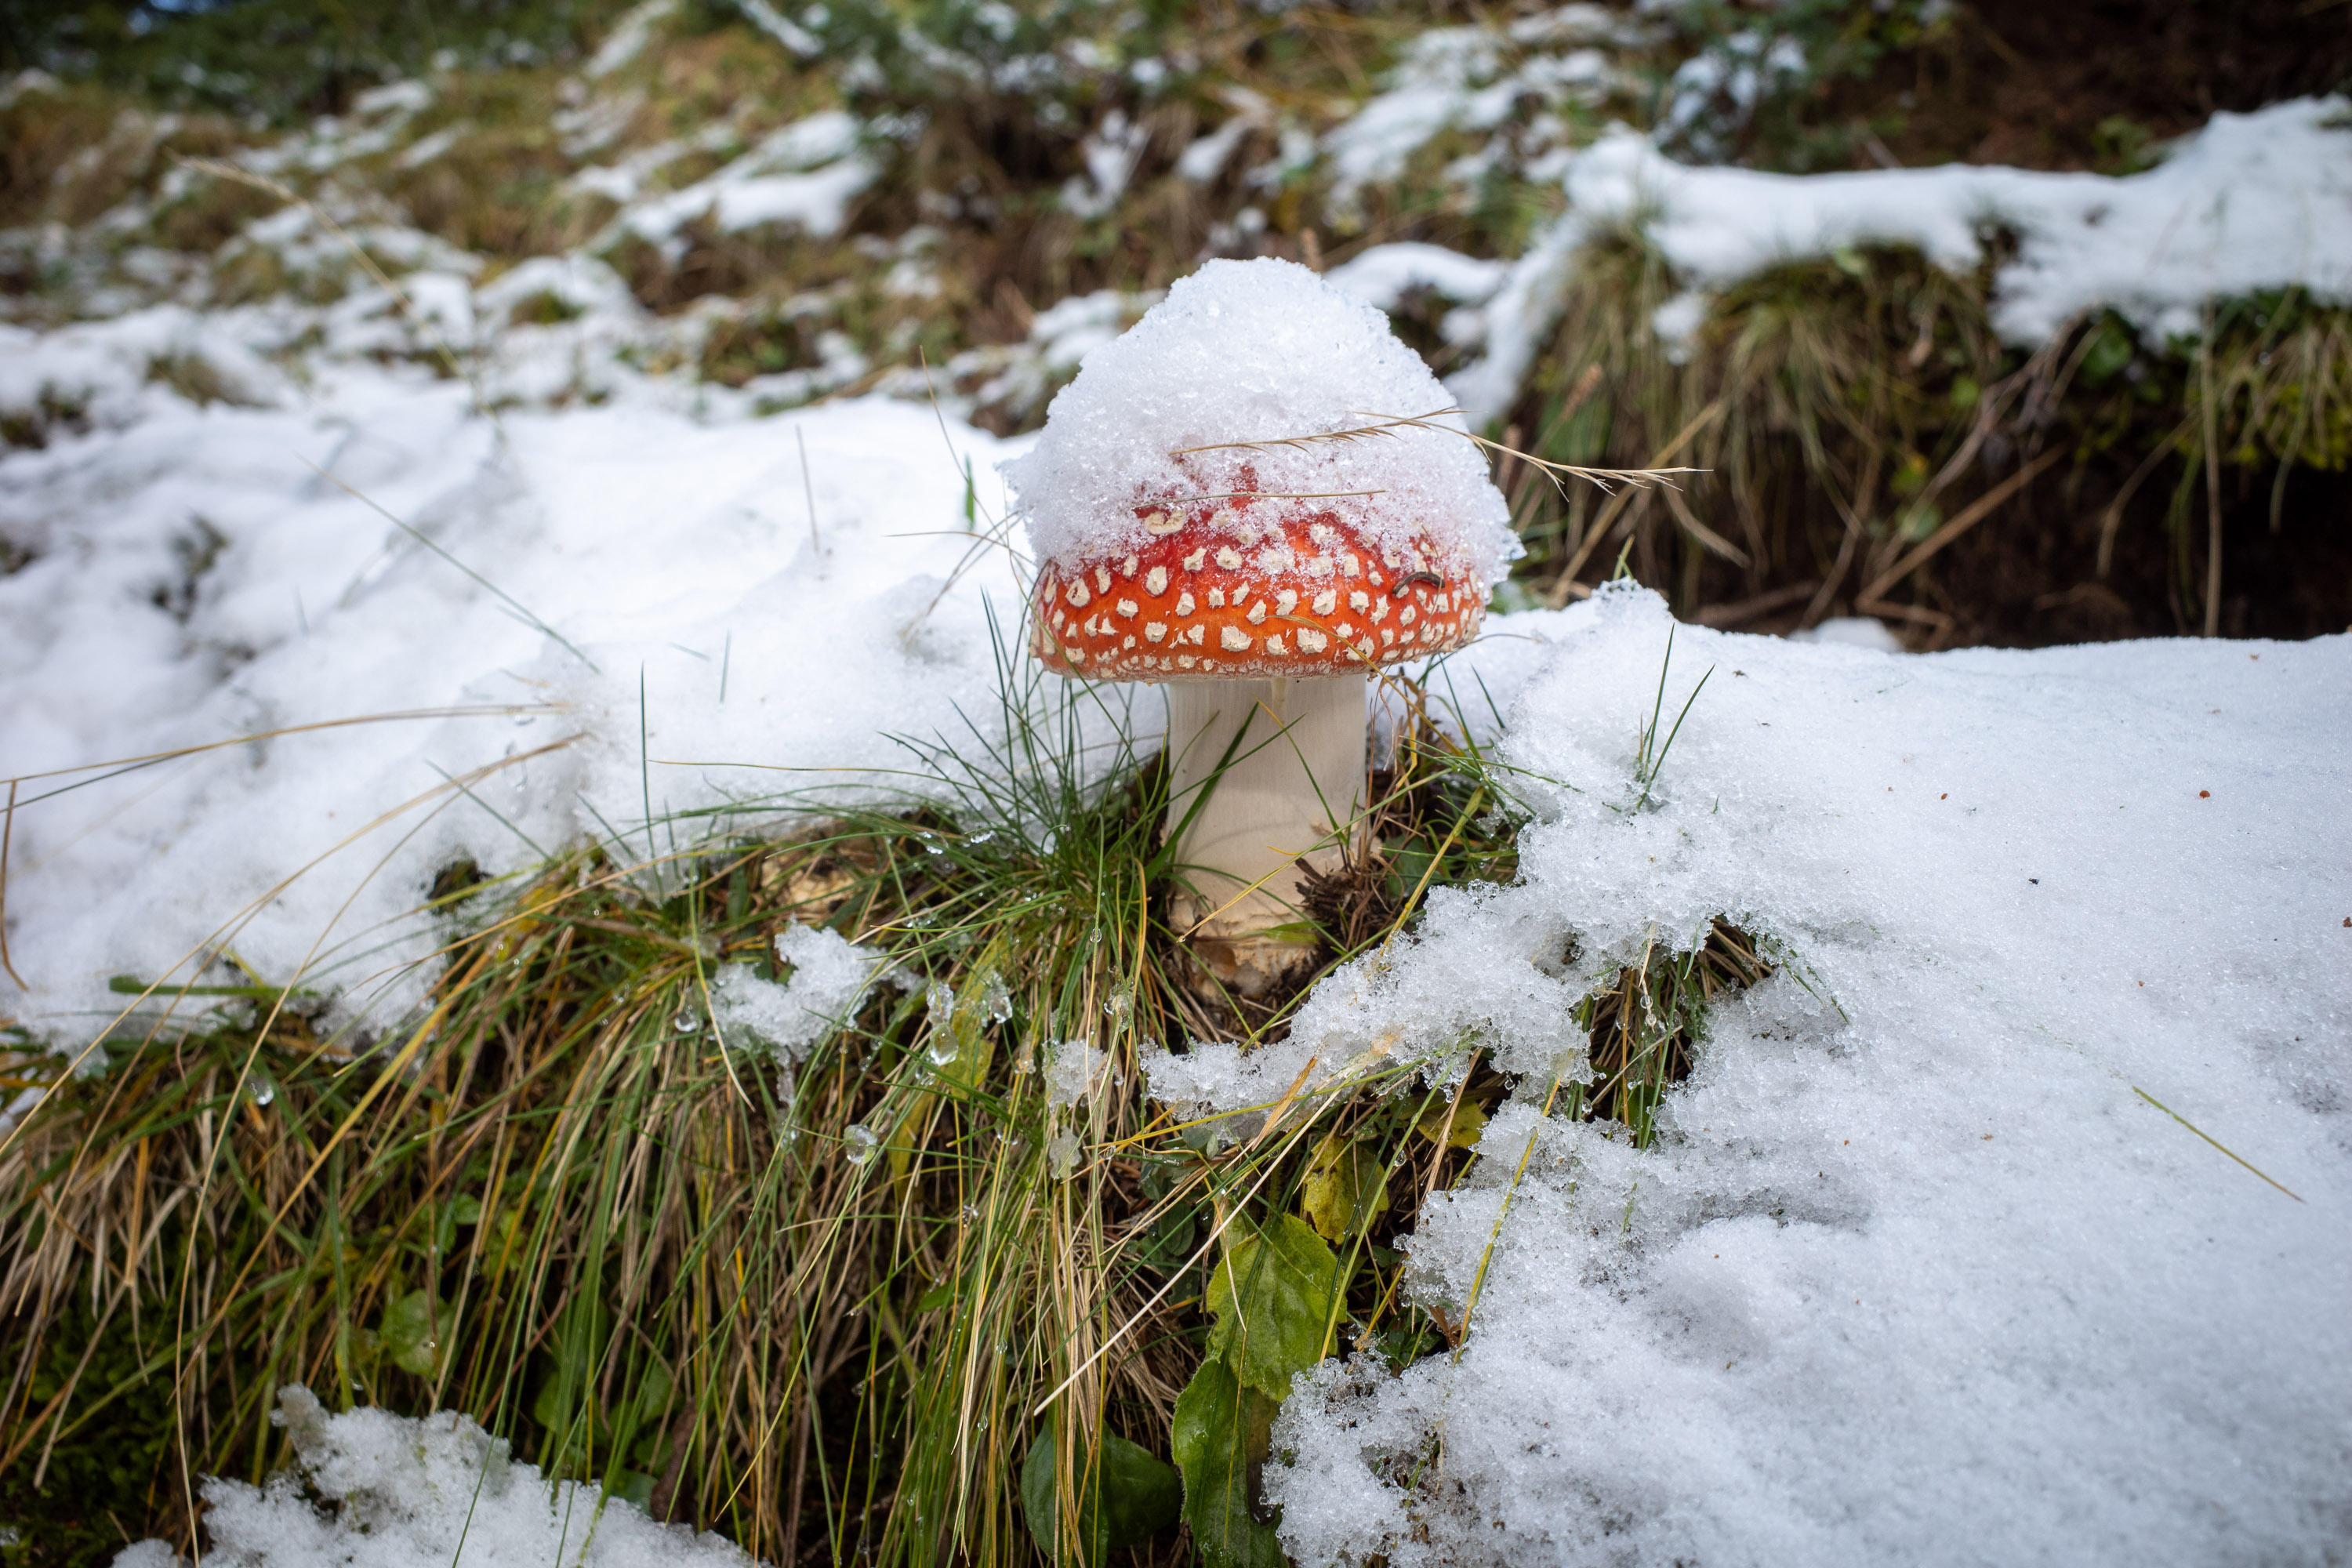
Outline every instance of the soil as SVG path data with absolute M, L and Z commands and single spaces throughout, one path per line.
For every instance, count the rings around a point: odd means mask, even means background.
M 1867 128 L 1876 143 L 1856 137 L 1855 167 L 1889 161 L 1910 166 L 1961 162 L 2121 174 L 2143 165 L 2154 143 L 2194 131 L 2218 110 L 2247 111 L 2284 100 L 2342 89 L 2352 78 L 2352 5 L 2338 0 L 1982 0 L 1958 8 L 1940 39 L 1884 56 L 1866 78 L 1828 83 L 1809 121 Z

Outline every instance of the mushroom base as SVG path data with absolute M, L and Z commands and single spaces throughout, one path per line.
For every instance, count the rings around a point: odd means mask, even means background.
M 1312 965 L 1318 944 L 1305 911 L 1301 871 L 1329 872 L 1341 862 L 1348 835 L 1360 833 L 1368 729 L 1367 680 L 1353 674 L 1331 678 L 1178 681 L 1169 686 L 1171 791 L 1167 830 L 1175 835 L 1204 790 L 1208 796 L 1181 838 L 1174 858 L 1180 886 L 1171 900 L 1171 920 L 1197 965 L 1225 988 L 1250 998 L 1274 992 Z

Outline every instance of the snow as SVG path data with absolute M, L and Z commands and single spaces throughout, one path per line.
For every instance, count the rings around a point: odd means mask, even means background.
M 643 0 L 616 21 L 583 73 L 592 80 L 611 75 L 633 62 L 651 41 L 656 28 L 679 8 L 679 0 Z
M 1794 631 L 1787 635 L 1791 641 L 1841 644 L 1888 653 L 1904 652 L 1902 642 L 1884 622 L 1872 617 L 1830 617 L 1811 628 Z
M 1724 166 L 1691 167 L 1668 160 L 1652 138 L 1621 126 L 1566 161 L 1560 179 L 1571 209 L 1532 242 L 1500 290 L 1486 359 L 1448 381 L 1475 420 L 1500 416 L 1553 321 L 1570 270 L 1565 258 L 1590 237 L 1633 225 L 1693 290 L 1717 290 L 1777 265 L 1876 243 L 1915 247 L 1943 268 L 1966 275 L 1985 262 L 1990 237 L 2006 232 L 2016 248 L 1994 269 L 1990 318 L 2005 342 L 2037 347 L 2087 313 L 2115 310 L 2156 340 L 2196 336 L 2206 300 L 2294 287 L 2323 302 L 2352 302 L 2352 108 L 2341 98 L 2311 98 L 2242 114 L 2221 112 L 2148 172 L 2120 177 L 1965 165 L 1795 176 Z M 1659 332 L 1672 341 L 1697 325 L 1694 304 L 1679 300 Z
M 1180 448 L 1312 436 L 1448 409 L 1449 400 L 1422 360 L 1395 337 L 1385 316 L 1293 262 L 1213 260 L 1182 280 L 1131 330 L 1089 355 L 1074 381 L 1053 399 L 1046 427 L 1030 453 L 1005 465 L 1039 559 L 1076 563 L 1139 545 L 1149 538 L 1136 510 L 1144 501 L 1208 494 L 1345 495 L 1324 503 L 1374 538 L 1401 543 L 1433 526 L 1447 530 L 1465 572 L 1486 584 L 1498 579 L 1516 547 L 1505 502 L 1488 480 L 1485 456 L 1452 430 L 1411 429 L 1350 441 L 1173 456 Z
M 1477 26 L 1428 28 L 1414 37 L 1378 93 L 1322 140 L 1334 179 L 1333 203 L 1344 210 L 1356 205 L 1364 188 L 1396 180 L 1421 149 L 1445 132 L 1487 132 L 1503 124 L 1521 100 L 1530 96 L 1548 103 L 1596 103 L 1621 83 L 1621 73 L 1600 48 L 1576 47 L 1564 56 L 1540 52 L 1542 46 L 1589 42 L 1631 43 L 1642 40 L 1643 30 L 1594 5 L 1572 5 L 1517 19 L 1507 30 Z M 1530 45 L 1538 51 L 1514 61 Z
M 330 1415 L 308 1389 L 292 1385 L 281 1392 L 277 1421 L 291 1429 L 300 1472 L 274 1478 L 265 1489 L 225 1479 L 208 1479 L 202 1487 L 211 1542 L 203 1561 L 227 1568 L 531 1568 L 559 1563 L 583 1568 L 753 1568 L 754 1560 L 718 1535 L 656 1522 L 625 1499 L 604 1497 L 593 1483 L 546 1481 L 536 1467 L 510 1459 L 506 1445 L 456 1412 L 411 1420 L 369 1407 Z M 115 1568 L 172 1568 L 169 1548 L 151 1540 L 117 1555 Z
M 729 234 L 767 224 L 793 224 L 814 237 L 831 237 L 842 229 L 849 203 L 877 178 L 878 167 L 858 153 L 859 123 L 845 111 L 824 110 L 785 126 L 707 178 L 678 190 L 638 202 L 615 221 L 620 227 L 645 238 L 672 243 L 679 228 L 705 217 Z
M 794 924 L 777 937 L 774 946 L 778 961 L 793 972 L 784 984 L 760 978 L 750 964 L 723 965 L 710 979 L 712 1016 L 722 1040 L 731 1047 L 761 1046 L 788 1068 L 796 1067 L 812 1047 L 855 1015 L 888 961 L 827 929 Z
M 1427 242 L 1398 242 L 1371 247 L 1324 275 L 1332 286 L 1381 310 L 1393 310 L 1409 291 L 1425 288 L 1456 300 L 1477 302 L 1493 294 L 1508 268 L 1505 263 L 1471 258 Z
M 142 380 L 144 346 L 177 341 L 184 318 L 161 316 L 18 342 L 10 374 L 95 388 L 100 427 L 0 464 L 0 535 L 30 561 L 0 581 L 0 723 L 12 774 L 74 771 L 23 785 L 14 817 L 7 910 L 11 956 L 30 992 L 0 985 L 6 1011 L 58 1040 L 88 1039 L 123 1010 L 108 977 L 168 980 L 221 952 L 267 981 L 345 994 L 337 1016 L 392 1027 L 430 975 L 403 967 L 435 940 L 411 913 L 436 868 L 466 857 L 496 872 L 526 868 L 564 846 L 605 839 L 626 862 L 670 848 L 644 818 L 745 802 L 741 826 L 788 819 L 781 794 L 821 784 L 885 799 L 904 754 L 882 731 L 945 732 L 997 704 L 986 600 L 1016 604 L 1021 592 L 1003 552 L 979 549 L 962 576 L 966 460 L 981 473 L 1010 447 L 914 405 L 876 398 L 764 421 L 685 417 L 626 380 L 604 406 L 476 416 L 467 387 L 416 370 L 327 365 L 299 398 L 278 381 L 275 406 L 198 408 Z M 95 764 L 342 720 L 347 726 L 200 751 L 96 783 Z
M 2324 1563 L 2351 1524 L 2352 1256 L 2340 1218 L 2352 1196 L 2352 916 L 2341 868 L 2352 861 L 2352 637 L 2299 644 L 2168 642 L 1916 657 L 1675 626 L 1668 707 L 1712 670 L 1644 810 L 1627 779 L 1672 626 L 1654 595 L 1614 588 L 1579 607 L 1498 622 L 1551 646 L 1509 706 L 1504 756 L 1533 777 L 1517 884 L 1434 898 L 1419 938 L 1327 978 L 1265 1065 L 1215 1047 L 1150 1072 L 1153 1089 L 1229 1106 L 1265 1105 L 1316 1056 L 1314 1084 L 1420 1063 L 1443 1082 L 1466 1037 L 1522 1079 L 1488 1125 L 1468 1179 L 1422 1212 L 1409 1288 L 1457 1320 L 1492 1246 L 1466 1347 L 1391 1377 L 1380 1362 L 1326 1363 L 1286 1405 L 1268 1486 L 1299 1562 L 1386 1554 L 1391 1563 Z M 1720 913 L 1768 940 L 1780 974 L 1717 1009 L 1656 1145 L 1638 1152 L 1601 1126 L 1539 1114 L 1553 1076 L 1580 1063 L 1569 1005 L 1653 942 L 1686 949 Z

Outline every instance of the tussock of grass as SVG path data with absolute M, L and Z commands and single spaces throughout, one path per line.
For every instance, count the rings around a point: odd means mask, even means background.
M 2115 317 L 2084 321 L 2032 356 L 2001 347 L 1985 319 L 1986 278 L 1954 278 L 1904 249 L 1863 250 L 1778 268 L 1727 290 L 1682 356 L 1670 355 L 1649 324 L 1676 286 L 1637 232 L 1597 242 L 1579 258 L 1562 321 L 1515 418 L 1539 455 L 1579 465 L 1686 463 L 1708 470 L 1671 494 L 1559 498 L 1525 468 L 1507 481 L 1531 558 L 1522 571 L 1552 604 L 1564 602 L 1624 552 L 1633 575 L 1666 594 L 1685 617 L 1768 630 L 1810 626 L 1834 613 L 1892 620 L 1919 646 L 2204 630 L 2215 510 L 2236 544 L 2223 558 L 2224 631 L 2302 635 L 2337 628 L 2344 537 L 2307 523 L 2291 544 L 2246 541 L 2281 531 L 2290 486 L 2308 477 L 2307 497 L 2332 495 L 2351 466 L 2352 353 L 2345 313 L 2294 294 L 2241 301 L 2216 313 L 2210 390 L 2196 344 L 2153 351 Z M 2206 490 L 2208 428 L 2229 481 L 2215 502 Z M 2290 553 L 2304 563 L 2304 581 L 2281 569 Z M 2032 482 L 2010 482 L 2042 458 Z
M 61 1062 L 24 1042 L 6 1066 L 12 1085 L 49 1090 L 0 1155 L 7 1392 L 0 1464 L 68 1541 L 110 1539 L 101 1513 L 186 1537 L 193 1477 L 264 1473 L 286 1459 L 267 1416 L 283 1383 L 306 1382 L 331 1403 L 470 1410 L 532 1458 L 783 1560 L 815 1544 L 930 1561 L 935 1539 L 990 1562 L 1026 1552 L 1013 1480 L 1040 1398 L 1076 1373 L 1052 1416 L 1076 1456 L 1107 1429 L 1163 1451 L 1171 1403 L 1190 1373 L 1197 1286 L 1163 1292 L 1216 1201 L 1265 1178 L 1265 1153 L 1208 1161 L 1144 1107 L 1135 1058 L 1152 1042 L 1240 1026 L 1171 984 L 1150 879 L 1165 790 L 1158 766 L 1122 750 L 1099 789 L 1077 773 L 1076 710 L 1030 723 L 1030 691 L 1008 708 L 1013 741 L 992 753 L 911 747 L 929 803 L 916 810 L 835 809 L 817 832 L 646 866 L 609 850 L 568 858 L 520 886 L 486 885 L 457 870 L 436 892 L 451 940 L 429 1008 L 371 1045 L 314 1034 L 301 999 L 236 986 L 253 1022 L 119 1029 L 99 1075 L 60 1078 Z M 791 921 L 826 922 L 886 954 L 897 976 L 793 1073 L 748 1038 L 719 1039 L 708 1002 L 717 965 L 772 965 L 772 938 Z M 1109 1086 L 1074 1108 L 1047 1107 L 1041 1071 L 1069 1040 L 1111 1053 Z M 171 1441 L 123 1473 L 87 1475 L 94 1436 L 163 1418 Z M 1423 831 L 1407 799 L 1459 803 L 1430 766 L 1406 761 L 1386 813 L 1405 837 Z M 1157 1290 L 1160 1300 L 1109 1354 L 1086 1364 Z
M 624 832 L 722 847 L 647 861 L 615 841 L 505 883 L 453 867 L 433 891 L 447 936 L 445 973 L 420 1011 L 372 1042 L 318 1032 L 317 999 L 241 984 L 142 995 L 84 1076 L 24 1039 L 0 1067 L 5 1088 L 47 1090 L 0 1151 L 0 1462 L 47 1563 L 89 1562 L 150 1531 L 188 1541 L 197 1477 L 265 1475 L 289 1461 L 270 1415 L 281 1385 L 305 1383 L 334 1407 L 463 1408 L 551 1472 L 593 1479 L 662 1516 L 722 1530 L 764 1558 L 1027 1561 L 1038 1502 L 1078 1510 L 1110 1453 L 1124 1474 L 1168 1451 L 1180 1394 L 1221 1354 L 1210 1321 L 1249 1279 L 1213 1289 L 1211 1269 L 1290 1227 L 1331 1269 L 1293 1354 L 1376 1349 L 1396 1365 L 1459 1340 L 1462 1323 L 1403 1300 L 1398 1244 L 1425 1197 L 1455 1176 L 1505 1079 L 1482 1068 L 1454 1085 L 1396 1097 L 1413 1063 L 1223 1124 L 1175 1124 L 1145 1098 L 1139 1063 L 1162 1043 L 1278 1036 L 1297 1000 L 1205 997 L 1192 988 L 1165 924 L 1164 767 L 1133 749 L 1101 689 L 1059 689 L 1008 657 L 1000 726 L 908 746 L 908 799 L 855 806 L 803 793 Z M 1372 780 L 1367 847 L 1309 900 L 1330 963 L 1393 941 L 1432 885 L 1509 878 L 1515 862 L 1508 785 L 1423 686 L 1401 685 L 1401 743 Z M 1643 1142 L 1710 995 L 1767 971 L 1746 939 L 1720 927 L 1699 953 L 1651 958 L 1588 1004 L 1595 1081 L 1566 1084 L 1574 1115 L 1618 1119 Z M 795 924 L 828 925 L 875 952 L 878 979 L 863 1005 L 796 1063 L 729 1026 L 711 997 L 722 964 L 775 973 L 775 937 Z M 1056 1058 L 1091 1047 L 1103 1062 L 1089 1089 L 1054 1103 Z M 730 832 L 787 809 L 822 824 L 780 839 Z M 1041 1434 L 1053 1439 L 1024 1510 L 1023 1468 Z M 1161 1535 L 1131 1561 L 1181 1561 L 1182 1539 Z M 1112 753 L 1078 765 L 1108 721 Z

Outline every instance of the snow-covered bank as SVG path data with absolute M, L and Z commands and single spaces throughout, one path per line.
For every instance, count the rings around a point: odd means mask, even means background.
M 407 921 L 436 868 L 468 856 L 487 868 L 516 868 L 587 838 L 624 836 L 641 855 L 647 799 L 656 816 L 834 782 L 906 761 L 888 734 L 931 735 L 998 701 L 985 595 L 1017 605 L 1008 561 L 965 532 L 967 458 L 983 517 L 1002 497 L 991 469 L 1003 446 L 915 405 L 873 400 L 768 421 L 698 424 L 638 399 L 554 415 L 510 411 L 498 426 L 472 414 L 462 384 L 360 367 L 288 408 L 195 407 L 158 391 L 136 419 L 0 464 L 0 532 L 29 560 L 0 581 L 0 732 L 18 786 L 7 902 L 10 955 L 29 992 L 0 978 L 0 1011 L 62 1038 L 95 1033 L 122 1006 L 110 976 L 186 982 L 192 953 L 219 946 L 265 982 L 348 991 L 386 1024 L 415 995 L 415 973 L 375 994 L 428 935 Z M 202 752 L 64 794 L 97 763 L 354 718 L 380 721 Z M 972 569 L 940 595 L 969 551 Z
M 1271 1483 L 1297 1560 L 1412 1563 L 2326 1563 L 2352 1521 L 2352 1252 L 2343 1217 L 2352 1201 L 2352 637 L 2298 645 L 2170 642 L 1914 658 L 1678 628 L 1667 707 L 1713 670 L 1664 767 L 1663 804 L 1627 815 L 1630 764 L 1671 626 L 1654 595 L 1613 591 L 1564 615 L 1503 622 L 1555 645 L 1511 708 L 1507 755 L 1549 779 L 1513 888 L 1434 895 L 1424 934 L 1408 952 L 1327 978 L 1286 1046 L 1247 1067 L 1202 1054 L 1154 1085 L 1240 1106 L 1276 1099 L 1305 1062 L 1443 1056 L 1466 1031 L 1524 1084 L 1488 1126 L 1471 1177 L 1423 1214 L 1412 1248 L 1418 1289 L 1458 1316 L 1492 1246 L 1465 1351 L 1390 1377 L 1376 1361 L 1325 1364 L 1285 1407 Z M 1572 1040 L 1569 1005 L 1653 939 L 1687 946 L 1718 912 L 1782 942 L 1799 964 L 1716 1012 L 1692 1079 L 1668 1098 L 1667 1132 L 1646 1152 L 1538 1107 Z
M 2284 102 L 2249 115 L 2221 113 L 2151 170 L 2125 178 L 1967 165 L 1794 176 L 1726 166 L 1691 167 L 1664 156 L 1653 138 L 1623 127 L 1559 161 L 1570 211 L 1537 237 L 1497 283 L 1474 268 L 1444 269 L 1417 258 L 1417 276 L 1482 311 L 1448 323 L 1449 335 L 1485 339 L 1486 357 L 1449 378 L 1449 386 L 1475 420 L 1496 418 L 1511 403 L 1556 317 L 1580 246 L 1612 231 L 1639 231 L 1691 291 L 1663 309 L 1655 328 L 1669 342 L 1686 336 L 1705 316 L 1706 295 L 1776 266 L 1869 245 L 1914 246 L 1937 265 L 1963 275 L 1981 266 L 1998 243 L 2014 243 L 1993 269 L 1990 319 L 2005 342 L 2037 348 L 2088 312 L 2114 309 L 2156 341 L 2197 335 L 2207 301 L 2294 287 L 2326 303 L 2352 302 L 2352 106 L 2339 97 Z M 1393 270 L 1362 257 L 1352 264 L 1371 279 Z

